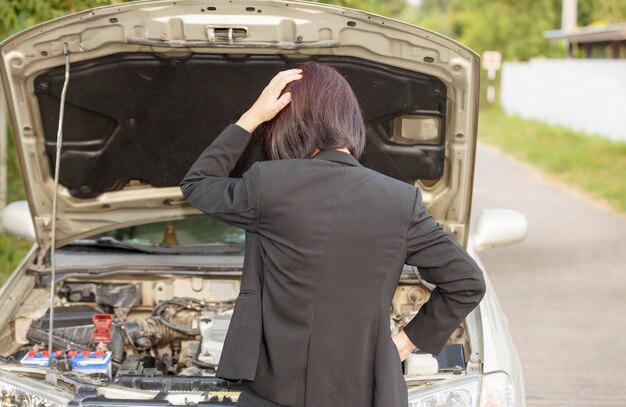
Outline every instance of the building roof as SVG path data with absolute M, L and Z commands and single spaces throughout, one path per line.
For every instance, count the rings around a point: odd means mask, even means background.
M 594 43 L 601 42 L 622 41 L 626 40 L 626 23 L 616 23 L 618 24 L 613 24 L 595 27 L 582 27 L 574 29 L 566 30 L 561 29 L 544 31 L 543 36 L 550 40 L 567 40 L 573 43 Z

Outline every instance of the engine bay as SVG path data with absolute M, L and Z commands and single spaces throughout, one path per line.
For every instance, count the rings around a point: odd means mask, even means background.
M 240 275 L 171 275 L 156 273 L 143 276 L 121 274 L 100 278 L 89 277 L 64 279 L 56 288 L 53 329 L 50 333 L 49 287 L 44 284 L 34 287 L 16 310 L 10 324 L 0 335 L 0 354 L 5 364 L 26 367 L 46 367 L 50 359 L 63 378 L 76 387 L 114 385 L 131 389 L 155 391 L 165 389 L 207 393 L 207 400 L 216 403 L 233 403 L 236 399 L 242 384 L 219 379 L 215 375 L 240 286 Z M 402 365 L 407 376 L 422 376 L 424 380 L 433 380 L 432 374 L 460 374 L 466 366 L 457 360 L 467 360 L 468 340 L 465 328 L 461 324 L 453 334 L 444 350 L 449 354 L 456 353 L 457 361 L 453 365 L 429 355 L 412 354 Z M 391 304 L 390 333 L 394 334 L 406 324 L 429 298 L 431 289 L 426 282 L 405 282 L 401 280 Z M 51 336 L 54 353 L 49 359 L 48 341 Z

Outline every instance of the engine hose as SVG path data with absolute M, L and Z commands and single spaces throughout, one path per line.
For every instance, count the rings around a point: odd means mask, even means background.
M 126 323 L 124 327 L 125 328 L 126 336 L 131 345 L 138 350 L 146 350 L 152 347 L 158 347 L 167 345 L 176 339 L 189 339 L 190 335 L 165 325 L 158 317 L 149 317 L 149 318 Z

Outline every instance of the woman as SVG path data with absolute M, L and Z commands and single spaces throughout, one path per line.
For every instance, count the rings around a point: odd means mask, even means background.
M 407 388 L 402 374 L 401 363 L 415 348 L 437 355 L 455 329 L 482 298 L 485 288 L 481 271 L 463 248 L 437 224 L 422 204 L 419 189 L 363 167 L 357 161 L 365 146 L 365 128 L 358 103 L 346 80 L 330 66 L 309 61 L 299 68 L 280 72 L 269 83 L 252 107 L 234 124 L 229 125 L 199 157 L 180 185 L 188 202 L 203 211 L 247 231 L 246 252 L 242 287 L 231 325 L 263 324 L 257 351 L 240 351 L 236 359 L 252 363 L 248 375 L 217 375 L 221 377 L 248 379 L 237 406 L 354 406 L 407 407 Z M 429 300 L 402 331 L 391 337 L 389 327 L 391 301 L 405 262 L 418 267 L 424 279 L 436 285 Z M 268 161 L 256 162 L 240 179 L 228 177 L 259 125 L 267 122 L 262 142 Z M 256 292 L 243 287 L 250 282 L 252 272 L 261 274 L 262 297 L 257 304 L 263 312 L 246 303 Z M 233 342 L 230 328 L 225 346 Z

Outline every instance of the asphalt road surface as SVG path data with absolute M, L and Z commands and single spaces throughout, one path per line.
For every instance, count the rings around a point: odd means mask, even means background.
M 478 149 L 474 196 L 473 219 L 483 208 L 510 208 L 521 212 L 528 218 L 529 230 L 527 238 L 517 245 L 483 251 L 481 255 L 508 320 L 523 365 L 528 406 L 626 406 L 626 218 L 611 212 L 580 194 L 543 176 L 540 172 L 489 147 L 480 145 Z

